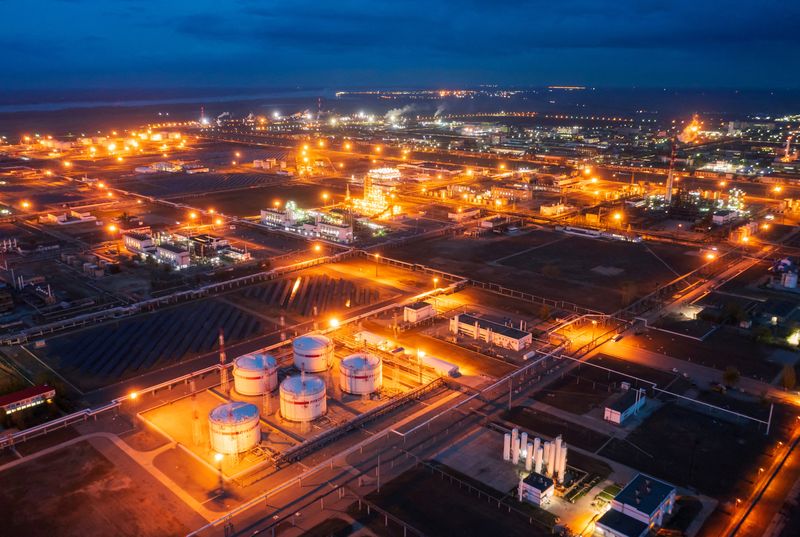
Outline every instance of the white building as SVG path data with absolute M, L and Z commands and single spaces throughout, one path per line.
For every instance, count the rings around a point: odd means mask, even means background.
M 493 345 L 519 351 L 529 346 L 532 342 L 532 334 L 528 332 L 468 314 L 458 314 L 450 320 L 450 333 L 464 335 L 476 339 L 481 340 Z
M 428 318 L 435 317 L 436 312 L 432 304 L 423 301 L 419 301 L 404 307 L 404 322 L 416 323 Z
M 545 506 L 550 503 L 554 493 L 554 480 L 538 473 L 532 472 L 525 478 L 520 480 L 518 487 L 518 495 L 519 501 L 526 501 L 536 506 Z
M 167 263 L 178 269 L 186 268 L 190 266 L 190 255 L 189 251 L 181 247 L 169 244 L 161 243 L 156 248 L 156 256 L 159 261 Z
M 646 397 L 644 389 L 629 390 L 622 395 L 604 409 L 604 420 L 620 425 L 625 422 L 628 418 L 637 413 L 645 405 Z
M 353 228 L 349 225 L 344 225 L 322 222 L 321 221 L 314 224 L 305 224 L 304 226 L 309 232 L 318 236 L 339 242 L 352 242 L 353 238 Z
M 154 252 L 156 248 L 151 236 L 147 234 L 131 232 L 127 232 L 122 235 L 124 247 L 130 252 L 137 254 L 146 254 Z
M 460 222 L 480 217 L 480 209 L 476 208 L 471 210 L 460 210 L 454 213 L 448 213 L 448 219 L 456 222 Z
M 611 501 L 611 509 L 596 521 L 595 530 L 595 535 L 605 537 L 641 537 L 648 534 L 651 529 L 662 526 L 665 518 L 673 513 L 677 492 L 674 486 L 643 474 L 639 474 Z

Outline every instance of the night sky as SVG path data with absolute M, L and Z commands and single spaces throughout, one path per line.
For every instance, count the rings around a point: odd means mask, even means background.
M 42 0 L 36 1 L 0 0 L 0 50 L 3 63 L 0 84 L 3 88 L 178 87 L 276 87 L 298 85 L 319 87 L 460 86 L 482 84 L 521 85 L 580 84 L 600 86 L 772 88 L 800 88 L 800 2 L 764 0 L 490 0 L 397 0 L 393 2 L 364 0 L 297 0 L 280 2 L 267 0 Z

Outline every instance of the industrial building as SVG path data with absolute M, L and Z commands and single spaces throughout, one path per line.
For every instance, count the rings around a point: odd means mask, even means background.
M 170 264 L 177 269 L 182 269 L 190 266 L 190 252 L 184 248 L 174 245 L 162 243 L 156 247 L 156 256 L 159 261 Z
M 124 246 L 129 252 L 140 255 L 146 255 L 154 252 L 156 248 L 154 241 L 150 235 L 142 233 L 130 232 L 125 232 L 122 237 Z
M 38 405 L 53 399 L 56 393 L 54 389 L 46 385 L 39 385 L 26 388 L 0 397 L 0 409 L 8 414 Z
M 518 499 L 521 501 L 526 501 L 536 506 L 542 507 L 547 505 L 551 500 L 553 496 L 555 488 L 555 484 L 553 479 L 534 472 L 529 474 L 526 478 L 520 480 L 518 488 Z
M 532 334 L 528 332 L 468 314 L 458 314 L 450 320 L 450 332 L 454 334 L 465 335 L 474 339 L 481 340 L 493 345 L 517 351 L 522 350 L 532 344 Z
M 628 389 L 623 395 L 604 408 L 604 419 L 612 423 L 619 425 L 623 424 L 626 420 L 637 413 L 645 405 L 646 399 L 645 389 L 638 389 L 632 390 Z
M 677 492 L 674 486 L 643 474 L 638 474 L 612 501 L 610 510 L 597 520 L 595 532 L 598 536 L 609 537 L 641 537 L 647 534 L 652 528 L 662 526 L 665 517 L 671 515 L 674 508 Z
M 403 311 L 404 322 L 415 323 L 435 316 L 436 312 L 432 304 L 424 301 L 420 301 L 405 306 Z

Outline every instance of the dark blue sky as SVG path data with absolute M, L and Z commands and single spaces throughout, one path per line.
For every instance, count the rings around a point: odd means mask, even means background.
M 785 0 L 402 0 L 390 1 L 350 0 L 190 0 L 0 0 L 0 85 L 4 88 L 49 88 L 217 86 L 231 87 L 304 85 L 334 87 L 381 86 L 455 86 L 487 83 L 528 85 L 583 84 L 603 86 L 800 88 L 800 2 Z

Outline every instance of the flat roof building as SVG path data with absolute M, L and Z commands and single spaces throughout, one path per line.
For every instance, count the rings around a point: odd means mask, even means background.
M 644 405 L 646 401 L 645 389 L 629 389 L 609 405 L 605 407 L 604 414 L 604 420 L 620 425 L 631 416 L 637 413 Z
M 169 264 L 178 269 L 186 268 L 190 266 L 190 252 L 184 248 L 170 244 L 163 243 L 156 246 L 156 257 L 161 261 Z
M 539 506 L 547 505 L 552 499 L 554 492 L 554 480 L 536 472 L 532 472 L 525 478 L 520 480 L 518 488 L 518 496 L 520 501 L 526 501 L 534 505 Z
M 424 301 L 420 301 L 404 306 L 404 322 L 415 323 L 435 316 L 436 312 L 432 304 Z
M 34 406 L 48 401 L 55 397 L 56 392 L 52 387 L 45 385 L 39 385 L 26 388 L 0 397 L 0 409 L 8 414 Z
M 640 537 L 653 528 L 662 526 L 665 517 L 671 515 L 674 508 L 677 492 L 674 486 L 644 474 L 638 474 L 616 496 L 611 503 L 611 510 L 597 520 L 594 534 L 605 537 Z
M 469 314 L 458 314 L 450 320 L 450 333 L 459 334 L 485 341 L 490 344 L 518 351 L 528 347 L 532 342 L 532 334 L 528 332 Z

